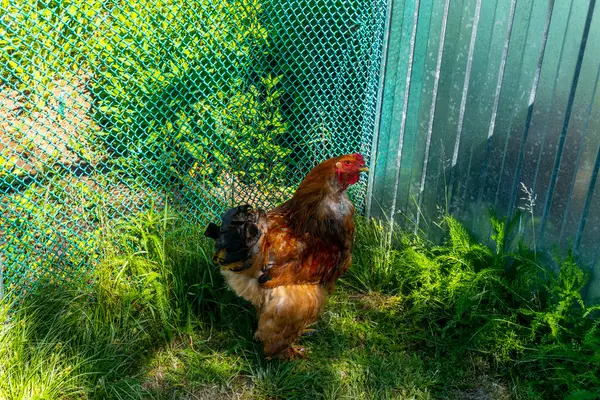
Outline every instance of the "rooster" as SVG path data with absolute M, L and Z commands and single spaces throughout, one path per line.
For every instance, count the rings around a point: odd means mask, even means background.
M 255 338 L 263 343 L 265 356 L 284 358 L 302 357 L 306 350 L 295 343 L 317 320 L 326 303 L 327 295 L 333 292 L 337 279 L 348 270 L 351 264 L 351 253 L 354 237 L 354 207 L 347 194 L 347 188 L 359 181 L 360 173 L 369 171 L 361 154 L 349 154 L 325 160 L 310 171 L 300 184 L 291 199 L 267 212 L 245 205 L 230 209 L 222 217 L 221 226 L 210 223 L 204 235 L 215 240 L 214 262 L 219 265 L 227 283 L 238 295 L 251 302 L 256 308 L 259 319 Z

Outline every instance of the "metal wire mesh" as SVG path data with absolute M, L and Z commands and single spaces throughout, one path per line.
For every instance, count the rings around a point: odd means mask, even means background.
M 7 291 L 15 296 L 43 279 L 69 281 L 80 269 L 94 266 L 93 237 L 104 220 L 121 217 L 154 204 L 171 203 L 198 223 L 221 212 L 226 206 L 244 201 L 267 208 L 286 198 L 308 170 L 319 161 L 334 155 L 357 151 L 370 155 L 386 5 L 385 0 L 310 1 L 210 0 L 142 0 L 134 2 L 95 0 L 0 0 L 0 194 L 0 257 Z M 353 193 L 359 208 L 362 204 L 366 186 L 363 182 Z

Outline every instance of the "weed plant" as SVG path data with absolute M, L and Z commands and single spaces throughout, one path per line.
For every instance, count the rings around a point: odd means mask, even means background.
M 597 398 L 600 394 L 600 362 L 599 307 L 585 304 L 581 295 L 589 278 L 588 273 L 578 266 L 575 256 L 570 252 L 562 257 L 556 249 L 553 259 L 547 260 L 520 242 L 512 252 L 508 250 L 507 242 L 519 217 L 507 220 L 490 213 L 494 249 L 481 244 L 452 216 L 444 216 L 441 226 L 446 234 L 445 243 L 437 245 L 419 236 L 394 231 L 392 244 L 385 243 L 387 225 L 373 221 L 363 221 L 359 226 L 353 267 L 345 278 L 349 286 L 365 293 L 379 292 L 399 297 L 411 342 L 426 348 L 459 370 L 466 355 L 479 355 L 493 365 L 496 373 L 511 382 L 517 393 L 544 398 Z

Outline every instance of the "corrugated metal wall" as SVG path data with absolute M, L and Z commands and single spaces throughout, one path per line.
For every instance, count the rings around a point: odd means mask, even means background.
M 534 236 L 538 248 L 551 249 L 553 245 L 577 250 L 584 264 L 596 271 L 588 296 L 600 296 L 600 188 L 596 184 L 600 162 L 600 7 L 592 0 L 391 0 L 384 71 L 382 80 L 379 125 L 376 132 L 376 148 L 367 209 L 371 215 L 390 218 L 408 228 L 430 231 L 441 210 L 448 210 L 465 222 L 478 235 L 485 238 L 489 233 L 487 206 L 493 206 L 500 215 L 509 215 L 528 204 L 525 188 L 534 194 L 533 223 L 527 212 L 523 214 L 520 229 L 524 239 L 532 244 Z

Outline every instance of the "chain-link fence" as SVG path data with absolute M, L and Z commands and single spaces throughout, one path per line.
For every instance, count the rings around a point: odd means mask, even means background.
M 93 265 L 91 246 L 93 235 L 100 223 L 167 200 L 199 223 L 231 204 L 247 201 L 268 208 L 288 195 L 306 172 L 317 162 L 330 156 L 357 151 L 369 156 L 373 130 L 386 6 L 385 0 L 295 0 L 286 2 L 263 0 L 142 0 L 134 2 L 102 0 L 0 0 L 0 219 L 0 255 L 7 292 L 16 295 L 42 278 L 69 280 L 79 268 Z M 359 206 L 363 203 L 365 183 L 353 192 Z

